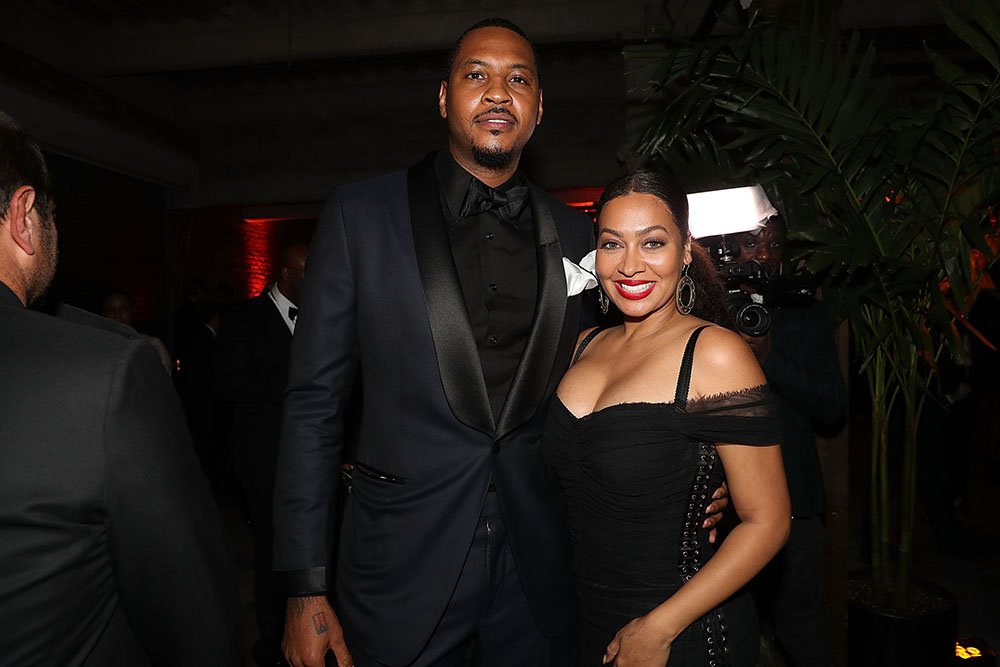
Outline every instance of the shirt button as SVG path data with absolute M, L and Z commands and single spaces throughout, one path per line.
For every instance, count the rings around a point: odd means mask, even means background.
M 489 285 L 489 288 L 490 290 L 496 292 L 498 288 L 497 284 L 493 283 Z
M 489 339 L 489 343 L 492 345 L 497 345 L 499 341 L 498 340 L 497 336 L 491 336 Z
M 493 240 L 494 238 L 494 234 L 492 233 L 487 233 L 485 236 L 486 240 Z

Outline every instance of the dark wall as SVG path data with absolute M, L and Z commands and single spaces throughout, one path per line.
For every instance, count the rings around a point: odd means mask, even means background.
M 59 267 L 49 296 L 97 313 L 104 294 L 114 290 L 125 290 L 135 301 L 137 325 L 155 328 L 161 323 L 167 297 L 165 274 L 166 191 L 163 187 L 145 182 L 58 154 L 47 154 L 47 159 L 52 177 L 59 239 Z
M 254 295 L 274 277 L 279 253 L 289 243 L 308 243 L 316 220 L 247 220 L 243 207 L 235 206 L 168 210 L 168 189 L 61 155 L 47 154 L 56 205 L 56 222 L 59 235 L 59 266 L 47 300 L 64 302 L 98 313 L 104 296 L 111 291 L 126 291 L 135 303 L 135 325 L 138 330 L 169 340 L 171 315 L 181 300 L 184 283 L 195 277 L 205 282 L 211 299 L 242 300 Z
M 231 287 L 235 300 L 243 300 L 258 294 L 263 286 L 275 278 L 279 254 L 288 244 L 309 243 L 316 220 L 248 219 L 242 206 L 171 210 L 168 214 L 168 260 L 173 276 L 171 283 L 171 304 L 180 303 L 182 286 L 195 277 L 203 281 L 211 294 L 222 288 Z

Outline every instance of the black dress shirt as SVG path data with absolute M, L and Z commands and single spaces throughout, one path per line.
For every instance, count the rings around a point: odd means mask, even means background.
M 494 418 L 498 420 L 532 324 L 537 292 L 537 251 L 530 206 L 526 205 L 514 225 L 504 222 L 492 211 L 461 218 L 462 205 L 470 184 L 475 177 L 456 163 L 447 151 L 441 151 L 436 157 L 434 166 L 452 250 L 471 326 L 478 350 Z M 524 181 L 518 173 L 496 189 L 502 192 Z

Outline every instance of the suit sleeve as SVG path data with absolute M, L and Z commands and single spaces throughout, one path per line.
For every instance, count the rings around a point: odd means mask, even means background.
M 287 595 L 316 595 L 326 591 L 326 568 L 333 541 L 330 528 L 334 511 L 336 479 L 344 448 L 343 410 L 345 394 L 349 392 L 354 362 L 352 354 L 357 342 L 355 280 L 342 204 L 335 191 L 328 200 L 311 244 L 290 360 L 289 381 L 285 396 L 281 445 L 279 453 L 274 504 L 275 528 L 274 569 L 284 574 Z
M 131 342 L 119 362 L 112 381 L 105 418 L 105 494 L 107 531 L 116 586 L 128 622 L 155 665 L 240 665 L 239 602 L 235 568 L 222 522 L 196 459 L 177 398 L 152 347 L 138 339 Z

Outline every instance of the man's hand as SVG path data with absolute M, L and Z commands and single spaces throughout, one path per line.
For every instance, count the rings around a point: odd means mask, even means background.
M 324 667 L 324 656 L 328 650 L 332 650 L 336 657 L 338 667 L 352 667 L 353 661 L 345 642 L 341 626 L 337 616 L 324 595 L 310 597 L 291 597 L 287 601 L 285 631 L 282 647 L 285 658 L 292 667 Z
M 709 542 L 715 544 L 717 536 L 716 524 L 722 519 L 724 510 L 729 505 L 728 496 L 728 490 L 726 482 L 723 482 L 721 486 L 712 494 L 713 502 L 708 505 L 705 510 L 706 517 L 702 526 L 704 528 L 711 528 L 709 535 Z

